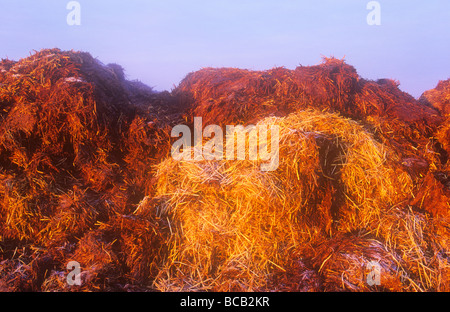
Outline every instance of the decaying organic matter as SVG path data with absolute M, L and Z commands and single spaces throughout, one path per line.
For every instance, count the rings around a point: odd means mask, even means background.
M 103 64 L 87 53 L 53 49 L 36 52 L 19 61 L 1 60 L 0 66 L 0 291 L 7 291 L 426 291 L 450 291 L 450 213 L 450 163 L 448 159 L 450 148 L 449 81 L 442 81 L 418 100 L 398 88 L 398 82 L 386 79 L 372 81 L 361 78 L 353 67 L 342 60 L 327 57 L 319 65 L 254 71 L 232 68 L 207 68 L 191 73 L 171 92 L 156 92 L 139 81 L 127 81 L 124 69 L 118 64 Z M 202 117 L 204 125 L 262 125 L 279 127 L 279 165 L 275 171 L 261 171 L 262 160 L 176 160 L 170 157 L 172 127 L 184 123 L 192 128 L 194 117 Z M 66 280 L 68 261 L 77 261 L 81 268 L 81 285 L 69 285 Z M 367 283 L 375 263 L 380 271 L 380 284 Z M 259 144 L 271 144 L 260 137 Z

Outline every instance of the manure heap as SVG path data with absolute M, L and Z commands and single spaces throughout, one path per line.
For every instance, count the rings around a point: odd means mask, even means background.
M 439 82 L 435 89 L 426 91 L 418 100 L 400 90 L 398 82 L 386 79 L 374 81 L 361 78 L 353 67 L 338 59 L 326 58 L 318 65 L 255 71 L 232 68 L 205 68 L 189 74 L 172 92 L 156 92 L 138 81 L 128 81 L 121 66 L 116 64 L 104 65 L 87 53 L 53 49 L 40 51 L 18 61 L 1 60 L 0 69 L 0 291 L 442 291 L 450 291 L 450 161 L 450 80 Z M 203 124 L 279 126 L 279 167 L 273 171 L 261 171 L 261 160 L 176 160 L 171 157 L 171 129 L 180 123 L 193 127 L 194 117 L 203 117 Z M 81 268 L 81 285 L 69 285 L 66 280 L 69 261 L 77 261 Z M 367 283 L 374 264 L 380 269 L 379 283 Z

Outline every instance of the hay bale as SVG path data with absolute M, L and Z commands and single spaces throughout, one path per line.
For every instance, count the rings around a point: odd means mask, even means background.
M 168 218 L 172 235 L 169 243 L 170 251 L 167 262 L 157 280 L 156 286 L 162 290 L 188 289 L 193 290 L 247 290 L 266 289 L 272 279 L 294 263 L 293 252 L 300 246 L 330 232 L 345 232 L 366 227 L 374 220 L 378 220 L 385 208 L 405 198 L 411 190 L 412 184 L 408 175 L 395 165 L 388 148 L 375 141 L 371 135 L 358 123 L 334 114 L 314 111 L 301 111 L 284 118 L 270 118 L 263 120 L 260 124 L 280 126 L 280 163 L 277 171 L 265 172 L 260 170 L 261 161 L 205 161 L 197 162 L 168 159 L 158 165 L 156 198 L 160 201 L 157 212 L 163 218 Z

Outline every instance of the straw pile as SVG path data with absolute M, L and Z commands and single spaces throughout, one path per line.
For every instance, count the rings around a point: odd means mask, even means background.
M 125 80 L 123 70 L 116 64 L 104 65 L 84 52 L 65 52 L 54 49 L 41 51 L 17 62 L 4 59 L 0 64 L 0 103 L 1 109 L 0 132 L 0 236 L 3 258 L 9 260 L 10 249 L 23 248 L 27 259 L 20 263 L 27 264 L 34 259 L 29 248 L 44 248 L 50 252 L 63 246 L 71 246 L 52 268 L 63 267 L 69 254 L 75 250 L 77 241 L 90 231 L 98 228 L 98 222 L 114 223 L 115 214 L 131 213 L 152 185 L 151 167 L 158 159 L 167 155 L 170 147 L 169 137 L 170 123 L 178 118 L 171 106 L 173 100 L 170 95 L 156 93 L 142 83 Z M 133 264 L 135 260 L 131 260 L 131 275 L 140 275 L 141 267 Z M 127 236 L 127 245 L 135 239 Z M 41 276 L 34 287 L 40 287 Z
M 275 172 L 262 172 L 257 164 L 247 161 L 207 161 L 201 162 L 183 161 L 179 162 L 170 158 L 158 165 L 158 183 L 156 197 L 159 201 L 158 214 L 169 219 L 172 233 L 169 258 L 157 284 L 161 291 L 177 287 L 181 289 L 246 290 L 266 290 L 272 276 L 286 271 L 291 264 L 299 259 L 296 251 L 304 245 L 324 238 L 337 232 L 346 233 L 367 228 L 372 223 L 380 219 L 386 207 L 400 202 L 411 193 L 412 182 L 409 176 L 394 164 L 395 155 L 388 149 L 377 142 L 360 124 L 333 114 L 314 111 L 301 111 L 285 118 L 271 118 L 263 120 L 260 124 L 280 125 L 280 165 Z
M 428 105 L 433 107 L 437 109 L 441 114 L 445 116 L 450 114 L 450 79 L 444 81 L 440 81 L 434 89 L 428 90 L 423 93 L 419 99 L 424 105 Z
M 355 69 L 341 60 L 326 57 L 322 64 L 294 69 L 276 68 L 265 71 L 252 71 L 232 68 L 204 69 L 188 75 L 174 91 L 158 93 L 138 81 L 127 81 L 122 66 L 115 64 L 104 65 L 86 53 L 54 49 L 41 51 L 19 61 L 1 60 L 0 70 L 0 291 L 172 291 L 176 290 L 255 291 L 449 291 L 450 212 L 448 81 L 440 82 L 436 88 L 425 92 L 419 101 L 399 90 L 397 82 L 390 80 L 369 81 L 359 77 Z M 203 124 L 279 126 L 279 167 L 273 171 L 260 170 L 267 160 L 227 160 L 177 161 L 170 157 L 172 126 L 186 122 L 191 127 L 196 116 L 203 117 Z M 66 282 L 67 263 L 72 260 L 80 263 L 82 285 L 73 287 Z M 380 271 L 380 285 L 368 283 L 376 263 Z M 258 138 L 259 145 L 271 146 L 270 138 Z
M 429 90 L 423 93 L 419 100 L 422 104 L 427 105 L 433 107 L 439 111 L 442 116 L 447 119 L 442 123 L 439 130 L 436 135 L 441 145 L 443 157 L 441 162 L 444 164 L 447 164 L 447 171 L 450 171 L 449 163 L 446 163 L 448 156 L 450 153 L 450 79 L 445 81 L 441 81 L 437 84 L 436 88 Z
M 426 147 L 428 140 L 442 120 L 435 109 L 418 103 L 413 97 L 399 90 L 397 82 L 386 79 L 371 81 L 360 78 L 354 68 L 341 60 L 333 58 L 324 58 L 323 64 L 313 66 L 300 66 L 293 70 L 278 68 L 265 71 L 253 71 L 231 68 L 206 68 L 187 75 L 174 92 L 190 108 L 188 116 L 202 116 L 205 124 L 231 124 L 254 123 L 264 117 L 273 116 L 283 116 L 288 113 L 307 108 L 313 108 L 337 112 L 346 117 L 361 121 L 371 127 L 376 136 L 405 156 L 429 159 Z

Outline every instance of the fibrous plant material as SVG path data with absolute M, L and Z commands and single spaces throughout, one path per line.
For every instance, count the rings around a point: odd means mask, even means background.
M 435 88 L 427 91 L 423 93 L 419 100 L 423 104 L 433 107 L 438 110 L 445 120 L 443 121 L 435 135 L 437 139 L 437 143 L 439 150 L 439 156 L 442 166 L 446 172 L 444 174 L 448 175 L 450 171 L 450 162 L 448 161 L 450 153 L 450 79 L 444 81 L 440 81 Z
M 205 69 L 189 74 L 173 92 L 156 92 L 142 83 L 127 80 L 122 67 L 116 64 L 104 65 L 86 53 L 54 49 L 37 52 L 19 61 L 1 60 L 0 69 L 0 291 L 172 291 L 183 290 L 254 291 L 448 291 L 450 274 L 449 162 L 448 81 L 440 82 L 435 89 L 425 92 L 419 101 L 400 90 L 398 82 L 387 79 L 372 81 L 361 78 L 353 67 L 336 58 L 326 58 L 320 65 L 255 71 L 231 68 Z M 203 125 L 279 126 L 277 157 L 239 160 L 177 160 L 170 157 L 172 126 L 184 123 L 191 127 L 195 117 L 203 117 Z M 80 265 L 82 285 L 69 285 L 67 264 L 72 260 Z M 272 133 L 265 137 L 258 137 L 259 146 L 273 147 Z M 279 160 L 273 171 L 261 169 L 275 160 Z M 245 134 L 255 134 L 256 128 L 248 127 Z
M 440 81 L 435 88 L 430 90 L 425 91 L 421 96 L 419 100 L 422 104 L 434 107 L 444 116 L 450 114 L 450 78 L 444 81 Z
M 325 57 L 323 63 L 315 66 L 300 66 L 292 70 L 284 68 L 276 68 L 265 71 L 254 71 L 232 68 L 206 68 L 187 75 L 174 92 L 189 108 L 187 119 L 192 121 L 194 116 L 203 116 L 204 123 L 221 124 L 241 124 L 254 123 L 265 117 L 272 116 L 283 116 L 289 113 L 308 108 L 312 108 L 337 112 L 346 117 L 361 121 L 371 127 L 377 138 L 396 150 L 401 156 L 428 160 L 433 157 L 426 148 L 430 138 L 443 119 L 433 107 L 421 104 L 411 96 L 398 88 L 398 82 L 387 79 L 373 81 L 362 79 L 353 67 L 338 59 Z
M 167 154 L 170 148 L 169 125 L 179 118 L 171 106 L 173 100 L 169 94 L 159 94 L 139 82 L 126 80 L 122 68 L 115 64 L 104 65 L 87 53 L 54 49 L 41 51 L 19 61 L 1 60 L 0 68 L 0 241 L 4 246 L 44 248 L 52 252 L 67 244 L 76 244 L 85 234 L 98 229 L 98 224 L 111 222 L 117 214 L 129 215 L 139 202 L 152 187 L 151 166 Z M 56 262 L 63 271 L 69 256 L 68 252 Z M 4 247 L 2 260 L 10 253 L 9 247 Z M 133 271 L 143 271 L 139 264 Z
M 277 170 L 265 172 L 260 170 L 259 162 L 230 160 L 197 162 L 191 161 L 177 161 L 170 158 L 158 165 L 157 184 L 158 213 L 169 222 L 171 230 L 168 261 L 155 283 L 160 290 L 186 289 L 191 290 L 266 290 L 273 277 L 287 271 L 302 255 L 296 252 L 303 245 L 312 243 L 338 232 L 348 232 L 366 228 L 381 217 L 386 208 L 399 202 L 408 197 L 413 184 L 407 173 L 396 167 L 393 152 L 378 142 L 358 123 L 334 114 L 307 110 L 298 112 L 283 118 L 270 118 L 262 120 L 259 124 L 280 126 L 280 163 Z M 266 144 L 263 138 L 259 138 L 259 144 Z
M 398 262 L 397 255 L 390 252 L 382 243 L 375 239 L 366 238 L 348 235 L 327 240 L 320 244 L 314 249 L 311 264 L 319 273 L 323 280 L 323 291 L 401 291 L 404 289 L 402 272 L 398 269 Z M 374 278 L 370 274 L 379 274 Z

